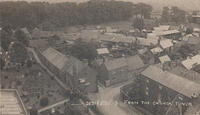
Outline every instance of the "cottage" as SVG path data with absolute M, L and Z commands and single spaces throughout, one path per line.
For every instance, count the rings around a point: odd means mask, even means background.
M 163 52 L 162 48 L 158 47 L 154 47 L 156 48 L 152 48 L 151 51 L 153 54 L 158 54 L 162 52 Z
M 200 15 L 196 15 L 192 16 L 192 22 L 195 23 L 200 24 Z
M 79 60 L 74 57 L 70 56 L 66 56 L 56 50 L 52 48 L 49 48 L 42 52 L 40 57 L 42 61 L 49 69 L 51 71 L 65 84 L 68 86 L 73 87 L 80 87 L 83 91 L 88 92 L 96 92 L 97 90 L 96 81 L 96 77 L 97 73 L 86 64 L 85 64 Z M 85 87 L 84 88 L 84 89 L 81 88 Z

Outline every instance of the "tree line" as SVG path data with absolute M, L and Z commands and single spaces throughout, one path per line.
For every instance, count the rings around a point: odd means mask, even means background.
M 0 2 L 0 25 L 9 24 L 13 27 L 11 28 L 26 27 L 32 28 L 40 25 L 40 26 L 45 28 L 62 27 L 74 25 L 94 24 L 98 24 L 106 22 L 115 21 L 126 20 L 133 16 L 134 15 L 141 15 L 142 17 L 149 18 L 152 10 L 152 6 L 142 3 L 134 4 L 130 2 L 117 1 L 113 1 L 95 0 L 78 4 L 74 3 L 64 2 L 66 3 L 57 3 L 51 4 L 47 2 L 27 2 L 23 1 L 11 2 Z

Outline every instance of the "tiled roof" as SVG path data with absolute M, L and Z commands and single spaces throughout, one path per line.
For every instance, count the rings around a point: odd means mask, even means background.
M 163 71 L 161 68 L 154 66 L 156 65 L 152 65 L 147 68 L 147 69 L 142 72 L 142 76 L 143 75 L 148 78 L 159 83 L 160 84 L 161 84 L 177 92 L 190 98 L 196 94 L 200 94 L 200 84 L 194 82 L 184 78 L 168 72 L 167 71 Z

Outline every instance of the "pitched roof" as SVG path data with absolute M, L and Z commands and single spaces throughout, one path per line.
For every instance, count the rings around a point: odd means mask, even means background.
M 191 69 L 195 66 L 200 65 L 200 55 L 195 55 L 197 56 L 194 56 L 190 58 L 183 61 L 182 62 L 182 63 L 186 68 L 190 70 Z
M 148 39 L 144 38 L 137 38 L 137 44 L 147 46 L 155 45 L 158 44 L 158 40 L 157 39 L 147 38 Z
M 141 73 L 143 75 L 148 78 L 161 84 L 177 92 L 190 98 L 196 94 L 200 94 L 200 84 L 194 83 L 196 82 L 191 81 L 179 76 L 173 74 L 166 71 L 164 71 L 160 68 L 155 66 L 156 65 L 152 65 L 150 66 L 145 70 Z
M 17 90 L 11 89 L 6 90 L 4 89 L 5 90 L 0 89 L 0 109 L 1 107 L 0 112 L 0 114 L 3 115 L 27 115 L 27 110 L 26 112 L 25 106 L 24 106 L 20 97 L 18 94 Z
M 136 39 L 135 37 L 128 36 L 130 37 L 118 34 L 103 34 L 105 35 L 101 35 L 100 38 L 101 41 L 111 42 L 120 43 L 118 42 L 125 43 L 133 43 L 137 40 Z
M 167 55 L 163 55 L 165 56 L 160 56 L 159 59 L 161 62 L 162 63 L 168 62 L 171 61 L 170 57 Z
M 168 39 L 164 39 L 160 41 L 160 46 L 164 49 L 168 48 L 172 46 L 173 46 L 172 40 Z
M 135 56 L 128 57 L 127 59 L 126 59 L 129 71 L 130 70 L 134 70 L 144 67 L 144 64 L 141 58 L 137 55 Z
M 163 36 L 173 34 L 180 33 L 180 31 L 176 30 L 168 30 L 166 31 L 162 31 L 157 33 L 158 36 Z
M 67 57 L 58 51 L 52 48 L 50 48 L 46 49 L 46 50 L 42 52 L 42 55 L 51 63 L 56 67 L 61 70 L 63 69 L 65 65 L 69 60 Z
M 115 60 L 109 60 L 104 63 L 108 71 L 110 71 L 120 68 L 128 66 L 127 65 L 126 60 L 123 56 L 123 58 L 113 59 Z

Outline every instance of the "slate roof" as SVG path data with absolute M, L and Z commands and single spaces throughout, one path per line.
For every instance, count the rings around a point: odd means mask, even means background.
M 163 71 L 161 68 L 154 66 L 156 65 L 152 65 L 150 66 L 141 73 L 141 74 L 150 79 L 159 83 L 160 84 L 161 84 L 177 92 L 190 98 L 194 95 L 194 93 L 198 95 L 199 93 L 200 95 L 200 84 L 194 82 L 186 79 L 182 77 L 176 75 L 168 72 L 167 71 Z
M 129 71 L 130 70 L 134 70 L 144 67 L 144 64 L 141 58 L 137 55 L 135 56 L 128 57 L 127 59 L 126 59 Z
M 61 70 L 63 69 L 65 65 L 69 60 L 67 57 L 58 51 L 52 48 L 49 48 L 47 49 L 43 52 L 42 53 L 43 56 L 51 63 L 56 67 Z
M 128 66 L 127 65 L 126 60 L 123 56 L 123 58 L 120 58 L 107 61 L 104 63 L 108 71 L 110 71 L 124 67 Z

